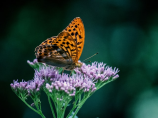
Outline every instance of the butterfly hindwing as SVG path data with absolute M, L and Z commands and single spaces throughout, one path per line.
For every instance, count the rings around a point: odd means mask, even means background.
M 51 45 L 51 43 L 52 43 L 54 39 L 56 39 L 57 36 L 53 36 L 53 37 L 47 39 L 40 44 L 41 45 Z
M 45 63 L 49 65 L 61 67 L 65 67 L 67 65 L 71 65 L 73 62 L 71 58 L 71 57 L 68 56 L 66 52 L 57 46 L 53 45 L 51 45 L 51 48 L 44 48 L 42 49 L 42 53 L 43 55 L 45 51 L 46 52 L 44 56 L 42 55 L 37 58 L 39 62 L 41 62 Z M 43 56 L 42 58 L 40 57 Z M 48 46 L 50 46 L 49 44 Z
M 53 42 L 50 44 L 41 45 L 36 48 L 37 52 L 36 54 L 36 58 L 37 58 L 39 62 L 43 62 L 49 65 L 61 67 L 63 67 L 67 65 L 71 65 L 77 58 L 77 47 L 75 42 L 72 38 L 70 34 L 67 32 L 61 32 L 54 40 L 53 38 Z

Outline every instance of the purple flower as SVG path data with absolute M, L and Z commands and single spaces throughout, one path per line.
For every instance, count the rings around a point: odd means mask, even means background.
M 112 69 L 113 68 L 105 65 L 107 64 L 95 62 L 90 65 L 90 64 L 86 65 L 84 62 L 82 66 L 83 67 L 74 69 L 74 70 L 76 70 L 71 72 L 72 75 L 61 73 L 63 74 L 58 74 L 62 72 L 61 68 L 51 66 L 43 63 L 39 63 L 35 58 L 33 62 L 27 61 L 27 62 L 35 71 L 34 75 L 34 79 L 27 82 L 22 80 L 22 82 L 15 81 L 15 79 L 10 85 L 12 89 L 21 100 L 28 105 L 26 101 L 29 96 L 32 99 L 34 103 L 32 103 L 29 107 L 35 111 L 43 117 L 44 117 L 41 110 L 41 109 L 40 93 L 42 89 L 48 96 L 48 97 L 50 101 L 50 97 L 54 103 L 56 110 L 57 115 L 61 114 L 63 118 L 64 116 L 62 108 L 64 111 L 75 95 L 75 100 L 73 108 L 73 111 L 75 108 L 75 110 L 74 114 L 71 110 L 67 117 L 74 117 L 83 104 L 87 99 L 89 97 L 97 90 L 99 89 L 109 82 L 119 77 L 118 72 L 120 71 L 116 68 Z M 32 108 L 35 105 L 37 109 Z M 52 111 L 53 115 L 54 116 L 55 116 L 54 111 Z M 52 110 L 52 106 L 49 100 L 51 107 Z
M 100 86 L 106 82 L 106 81 L 115 79 L 119 77 L 119 76 L 117 73 L 120 71 L 116 68 L 112 69 L 113 68 L 105 65 L 107 64 L 102 63 L 94 62 L 90 65 L 91 64 L 86 65 L 84 62 L 81 68 L 76 68 L 75 70 L 76 74 L 74 74 L 71 76 L 67 74 L 62 73 L 62 75 L 57 72 L 59 71 L 55 68 L 57 67 L 50 66 L 43 64 L 38 64 L 37 60 L 35 59 L 33 62 L 27 61 L 31 66 L 40 65 L 39 66 L 38 69 L 35 69 L 34 79 L 30 81 L 27 82 L 23 81 L 22 82 L 14 81 L 11 85 L 12 89 L 16 91 L 27 91 L 28 94 L 39 92 L 43 86 L 43 84 L 50 93 L 57 92 L 63 92 L 69 95 L 70 96 L 75 96 L 75 95 L 78 91 L 87 92 L 93 92 L 97 89 L 98 85 Z
M 33 102 L 31 105 L 32 107 L 36 105 L 34 104 Z
M 15 90 L 22 90 L 20 91 L 25 90 L 26 90 L 27 82 L 26 82 L 22 80 L 22 82 L 18 82 L 18 79 L 17 81 L 13 80 L 13 83 L 10 84 L 11 88 Z
M 80 90 L 78 91 L 82 90 L 84 92 L 90 92 L 90 91 L 92 92 L 96 90 L 95 85 L 92 81 L 92 80 L 87 77 L 86 78 L 79 74 L 71 76 L 68 75 L 68 74 L 64 74 L 58 79 L 60 80 L 55 81 L 50 84 L 48 84 L 47 82 L 46 87 L 50 93 L 51 92 L 58 90 L 56 91 L 63 91 L 68 94 L 70 95 L 68 96 L 74 96 L 76 92 L 76 90 Z
M 44 82 L 44 79 L 40 78 L 36 75 L 35 75 L 34 79 L 27 82 L 27 84 L 26 88 L 29 93 L 32 92 L 36 92 L 40 91 L 41 88 Z
M 49 92 L 51 92 L 55 90 L 56 91 L 62 91 L 68 94 L 70 94 L 74 92 L 75 90 L 75 86 L 74 88 L 70 81 L 69 79 L 70 79 L 67 74 L 63 74 L 58 80 L 54 81 L 50 84 L 47 83 L 46 85 L 46 89 L 47 88 Z
M 30 62 L 28 59 L 27 62 L 28 64 L 33 65 L 38 64 L 38 63 L 37 59 L 34 59 L 33 62 Z
M 101 63 L 95 62 L 93 62 L 91 66 L 89 63 L 87 66 L 84 62 L 81 68 L 77 68 L 75 69 L 76 73 L 80 74 L 84 74 L 84 76 L 88 76 L 90 78 L 94 81 L 95 81 L 99 80 L 103 82 L 104 81 L 106 81 L 112 77 L 114 79 L 118 78 L 119 76 L 117 73 L 120 71 L 116 68 L 112 69 L 112 67 L 105 66 L 107 65 L 102 62 Z
M 58 70 L 55 69 L 55 67 L 49 66 L 41 66 L 40 65 L 39 70 L 35 70 L 35 75 L 39 77 L 40 78 L 42 78 L 46 80 L 54 81 L 58 80 L 61 76 L 62 75 L 58 74 Z
M 14 79 L 13 83 L 10 84 L 11 88 L 16 92 L 20 92 L 26 95 L 26 94 L 30 94 L 31 93 L 40 91 L 41 88 L 45 81 L 44 79 L 35 72 L 34 79 L 27 82 L 23 81 L 22 82 L 18 82 L 18 79 L 16 82 Z

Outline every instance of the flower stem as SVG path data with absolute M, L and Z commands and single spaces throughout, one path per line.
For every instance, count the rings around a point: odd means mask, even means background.
M 81 96 L 79 97 L 79 101 L 78 106 L 75 112 L 74 113 L 73 117 L 71 118 L 74 118 L 78 112 L 85 102 L 90 96 L 90 93 L 86 98 L 85 95 L 81 101 Z
M 74 104 L 73 107 L 69 113 L 66 118 L 70 118 L 69 117 L 72 113 L 75 108 L 76 108 L 76 104 Z
M 76 97 L 75 95 L 75 101 L 73 107 L 69 113 L 66 118 L 70 118 L 69 117 L 77 106 L 76 104 L 79 98 L 80 97 Z
M 112 80 L 110 80 L 106 82 L 97 88 L 97 91 L 99 89 L 110 82 L 114 80 L 113 78 Z
M 66 108 L 67 108 L 68 103 L 66 103 L 63 110 L 62 117 L 64 118 Z
M 51 101 L 50 97 L 48 95 L 48 99 L 51 109 L 52 113 L 54 118 L 56 118 L 55 114 Z
M 35 97 L 35 99 L 31 97 L 34 102 L 37 109 L 39 113 L 42 117 L 42 118 L 46 118 L 45 117 L 42 112 L 41 107 L 41 102 L 39 105 L 39 99 Z
M 30 106 L 26 101 L 20 98 L 27 106 L 35 112 L 39 114 L 40 115 L 38 111 Z
M 25 99 L 22 98 L 18 96 L 28 107 L 38 114 L 41 115 L 42 118 L 44 118 L 46 117 L 42 114 L 40 114 L 42 113 L 38 111 L 29 105 L 25 100 Z

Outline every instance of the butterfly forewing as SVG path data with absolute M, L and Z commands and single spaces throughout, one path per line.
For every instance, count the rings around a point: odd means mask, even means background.
M 72 37 L 75 41 L 77 45 L 78 53 L 78 59 L 76 60 L 79 60 L 80 56 L 81 56 L 84 44 L 85 36 L 84 24 L 83 23 L 81 19 L 81 18 L 78 17 L 73 20 L 71 22 L 64 30 L 65 31 L 67 31 Z
M 76 43 L 73 39 L 71 35 L 67 32 L 64 32 L 64 31 L 60 33 L 56 39 L 54 39 L 51 45 L 55 45 L 62 49 L 69 57 L 71 57 L 74 62 L 76 62 L 78 57 L 78 52 Z

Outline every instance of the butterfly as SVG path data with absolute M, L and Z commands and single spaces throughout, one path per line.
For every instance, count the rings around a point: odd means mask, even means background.
M 72 70 L 76 68 L 77 67 L 81 67 L 82 65 L 82 63 L 78 61 L 82 53 L 83 48 L 84 46 L 85 36 L 85 32 L 84 25 L 80 17 L 75 17 L 71 22 L 64 30 L 57 35 L 47 39 L 38 46 L 35 49 L 35 54 L 38 61 L 39 62 L 45 63 L 52 66 L 61 67 L 65 70 Z

